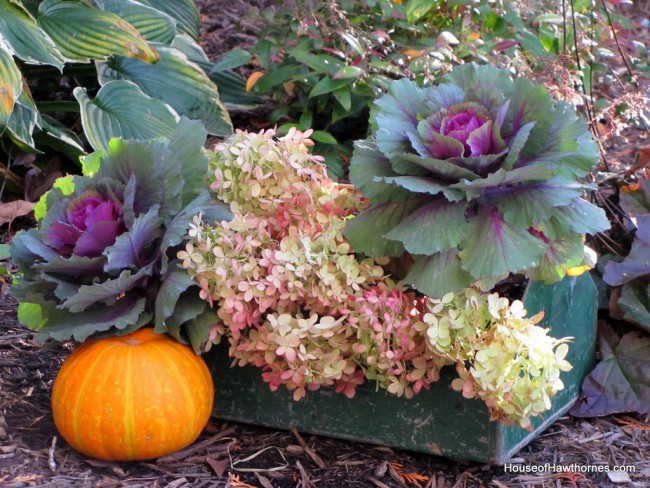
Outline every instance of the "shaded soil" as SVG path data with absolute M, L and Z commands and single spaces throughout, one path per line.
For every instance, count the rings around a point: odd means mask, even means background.
M 595 488 L 616 486 L 642 488 L 650 485 L 650 418 L 637 415 L 624 415 L 593 419 L 562 418 L 522 451 L 513 462 L 519 465 L 584 465 L 633 466 L 635 472 L 615 478 L 605 473 L 558 473 L 507 473 L 503 467 L 449 460 L 434 456 L 397 451 L 386 448 L 220 421 L 213 418 L 196 444 L 183 451 L 151 462 L 109 463 L 91 460 L 71 450 L 63 439 L 57 437 L 50 410 L 49 398 L 51 386 L 60 365 L 73 348 L 72 344 L 40 344 L 34 341 L 32 333 L 19 325 L 16 319 L 16 304 L 7 293 L 6 283 L 0 283 L 0 483 L 4 487 L 46 486 L 55 487 L 251 487 L 373 487 L 377 488 L 417 486 L 430 488 L 493 487 L 559 488 L 564 487 Z M 251 45 L 260 28 L 248 13 L 250 7 L 262 8 L 274 4 L 272 0 L 230 0 L 226 2 L 205 1 L 198 2 L 203 18 L 202 46 L 213 59 L 230 48 Z M 629 165 L 637 148 L 648 145 L 646 132 L 637 132 L 624 141 L 613 141 L 608 149 L 612 164 Z

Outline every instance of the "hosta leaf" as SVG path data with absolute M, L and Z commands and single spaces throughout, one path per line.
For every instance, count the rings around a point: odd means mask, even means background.
M 137 0 L 141 3 L 152 7 L 160 11 L 165 13 L 176 20 L 178 30 L 190 36 L 195 40 L 199 39 L 200 19 L 199 12 L 193 0 Z
M 10 0 L 0 0 L 0 37 L 8 46 L 12 53 L 27 63 L 52 65 L 61 70 L 64 64 L 62 56 L 51 39 L 47 35 L 37 24 L 33 17 L 25 10 Z
M 102 9 L 118 16 L 133 26 L 146 41 L 160 42 L 169 45 L 172 41 L 176 33 L 176 22 L 172 17 L 161 11 L 134 0 L 102 0 Z
M 456 248 L 460 242 L 466 229 L 467 223 L 464 215 L 467 209 L 466 203 L 450 203 L 443 199 L 439 199 L 427 204 L 417 209 L 385 235 L 385 238 L 402 242 L 406 250 L 412 254 L 431 255 L 440 251 L 445 251 L 451 248 Z
M 93 101 L 89 98 L 84 88 L 80 87 L 75 88 L 73 92 L 80 104 L 84 132 L 92 146 L 96 149 L 107 149 L 110 139 L 116 137 L 127 139 L 149 139 L 157 137 L 170 137 L 173 133 L 177 123 L 178 117 L 168 105 L 158 99 L 152 98 L 142 92 L 139 87 L 130 81 L 122 80 L 116 80 L 107 83 L 100 89 Z
M 15 103 L 19 96 L 22 90 L 22 76 L 11 55 L 0 47 L 0 134 L 2 133 L 14 108 Z
M 497 206 L 507 222 L 516 227 L 527 228 L 533 224 L 542 222 L 550 218 L 556 207 L 567 205 L 575 198 L 579 197 L 582 192 L 582 186 L 577 183 L 560 179 L 553 179 L 546 182 L 526 184 L 496 189 L 489 194 L 488 199 Z
M 14 108 L 7 122 L 6 129 L 6 133 L 12 140 L 17 145 L 25 152 L 38 153 L 42 153 L 36 147 L 33 137 L 33 133 L 35 129 L 40 122 L 40 114 L 28 91 L 23 90 L 20 94 L 14 106 Z
M 38 22 L 42 29 L 52 38 L 63 55 L 68 59 L 80 62 L 88 62 L 92 60 L 103 60 L 114 54 L 136 58 L 149 63 L 155 62 L 159 59 L 156 51 L 146 42 L 135 28 L 116 15 L 106 11 L 91 7 L 79 1 L 69 0 L 44 0 L 39 7 Z
M 165 101 L 178 113 L 192 119 L 200 119 L 210 134 L 223 136 L 232 134 L 232 125 L 227 111 L 219 99 L 218 89 L 201 68 L 190 61 L 178 50 L 154 42 L 160 56 L 160 61 L 155 64 L 148 64 L 135 59 L 118 56 L 113 57 L 108 62 L 99 64 L 99 81 L 104 84 L 111 80 L 123 79 L 131 81 L 140 87 L 142 91 L 151 97 Z
M 209 69 L 214 69 L 214 66 L 201 46 L 193 39 L 189 36 L 184 34 L 177 34 L 174 38 L 171 47 L 179 51 L 186 56 L 188 60 L 198 65 L 206 71 Z
M 405 202 L 392 202 L 375 204 L 364 210 L 351 219 L 346 226 L 344 233 L 345 237 L 356 251 L 371 256 L 400 256 L 405 251 L 401 242 L 389 240 L 383 237 L 394 227 L 406 218 L 418 205 L 419 199 L 412 199 Z
M 415 260 L 407 276 L 405 277 L 404 282 L 412 285 L 419 291 L 424 294 L 431 297 L 440 298 L 450 292 L 456 292 L 462 290 L 470 285 L 475 281 L 470 274 L 461 267 L 461 263 L 455 248 L 450 250 L 429 256 L 415 256 Z
M 590 417 L 607 415 L 620 412 L 633 412 L 650 413 L 650 338 L 641 336 L 636 332 L 630 332 L 619 338 L 613 330 L 606 324 L 602 324 L 599 337 L 599 347 L 602 355 L 601 360 L 583 382 L 582 394 L 584 398 L 571 411 L 572 415 Z
M 107 261 L 104 270 L 108 273 L 122 269 L 138 269 L 145 265 L 143 252 L 147 246 L 151 245 L 155 239 L 160 238 L 162 220 L 158 215 L 158 206 L 153 206 L 147 213 L 136 216 L 130 229 L 117 237 L 116 241 L 112 246 L 106 247 L 104 253 L 107 257 Z
M 506 222 L 496 208 L 484 207 L 470 222 L 463 240 L 459 254 L 462 260 L 463 268 L 478 279 L 484 277 L 494 277 L 526 269 L 535 266 L 548 247 L 540 240 L 531 235 L 527 230 L 512 226 Z
M 57 120 L 45 114 L 41 114 L 41 130 L 34 135 L 34 139 L 37 145 L 43 145 L 54 149 L 68 156 L 73 162 L 78 162 L 80 157 L 87 153 L 83 143 L 77 134 L 61 123 Z
M 62 302 L 61 307 L 67 309 L 72 313 L 78 313 L 97 303 L 102 303 L 107 305 L 111 305 L 128 295 L 128 291 L 137 286 L 141 285 L 142 281 L 152 274 L 152 266 L 144 266 L 134 273 L 128 270 L 122 271 L 118 277 L 114 279 L 108 279 L 101 283 L 95 283 L 91 285 L 81 285 L 77 294 Z

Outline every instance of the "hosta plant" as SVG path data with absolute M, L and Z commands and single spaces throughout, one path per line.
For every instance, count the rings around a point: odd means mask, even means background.
M 349 222 L 345 235 L 356 250 L 370 256 L 410 256 L 413 262 L 404 280 L 427 295 L 439 297 L 450 291 L 458 291 L 478 280 L 493 282 L 510 273 L 519 273 L 551 283 L 563 277 L 567 269 L 582 262 L 584 234 L 604 231 L 610 226 L 603 211 L 582 198 L 585 188 L 580 181 L 598 160 L 598 151 L 585 124 L 567 103 L 553 101 L 545 89 L 524 78 L 513 79 L 508 72 L 491 66 L 460 65 L 437 86 L 421 88 L 408 79 L 393 82 L 387 94 L 376 101 L 373 108 L 373 131 L 367 139 L 356 142 L 350 169 L 350 180 L 372 204 Z
M 201 120 L 208 133 L 223 136 L 233 132 L 229 116 L 220 99 L 219 89 L 206 71 L 213 69 L 198 44 L 199 13 L 192 0 L 107 0 L 96 2 L 69 0 L 22 1 L 16 0 L 0 0 L 0 165 L 0 170 L 10 176 L 6 189 L 17 196 L 24 193 L 22 177 L 27 173 L 55 173 L 53 158 L 63 161 L 62 171 L 79 171 L 77 158 L 92 149 L 106 149 L 111 137 L 130 139 L 171 136 L 179 116 Z
M 61 178 L 37 206 L 38 227 L 17 233 L 11 244 L 11 255 L 17 267 L 18 278 L 11 289 L 20 302 L 18 314 L 21 322 L 45 336 L 60 340 L 74 339 L 80 341 L 97 334 L 131 332 L 147 324 L 153 324 L 157 331 L 166 331 L 178 339 L 187 338 L 197 350 L 206 339 L 211 317 L 186 273 L 179 268 L 175 260 L 177 250 L 188 230 L 190 217 L 201 210 L 207 218 L 227 219 L 230 214 L 224 206 L 212 202 L 204 183 L 207 172 L 207 157 L 202 149 L 206 134 L 200 123 L 183 119 L 171 137 L 148 140 L 111 140 L 107 150 L 93 153 L 82 159 L 84 175 Z
M 563 387 L 558 374 L 570 367 L 563 358 L 567 348 L 535 324 L 541 317 L 527 318 L 521 304 L 471 288 L 457 294 L 449 293 L 440 300 L 423 297 L 387 276 L 391 264 L 388 258 L 359 258 L 342 233 L 353 215 L 367 205 L 355 189 L 329 180 L 320 159 L 309 154 L 310 139 L 296 130 L 276 141 L 273 130 L 251 135 L 241 131 L 217 147 L 210 167 L 214 172 L 211 187 L 216 196 L 229 204 L 234 219 L 211 224 L 201 216 L 194 217 L 189 241 L 178 256 L 184 267 L 200 287 L 200 296 L 217 308 L 218 323 L 213 326 L 210 337 L 215 343 L 225 336 L 229 342 L 229 354 L 238 365 L 256 365 L 273 391 L 283 385 L 293 391 L 296 400 L 325 385 L 352 398 L 358 385 L 369 379 L 390 393 L 409 398 L 439 380 L 441 367 L 455 364 L 461 377 L 453 385 L 466 396 L 483 398 L 495 419 L 528 427 L 531 417 L 548 410 L 550 396 Z

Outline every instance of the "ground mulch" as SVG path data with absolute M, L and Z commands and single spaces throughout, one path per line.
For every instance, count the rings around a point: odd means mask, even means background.
M 634 466 L 636 471 L 614 483 L 606 473 L 507 473 L 503 467 L 447 459 L 430 455 L 397 451 L 390 448 L 343 441 L 289 431 L 281 431 L 213 419 L 195 444 L 180 452 L 149 462 L 103 462 L 89 459 L 73 451 L 57 433 L 53 423 L 50 407 L 50 390 L 59 367 L 75 346 L 70 343 L 37 343 L 32 333 L 17 323 L 16 304 L 4 287 L 0 301 L 0 486 L 11 488 L 34 486 L 63 487 L 192 487 L 327 488 L 350 487 L 391 488 L 418 487 L 435 488 L 524 487 L 528 488 L 563 487 L 595 488 L 616 486 L 641 488 L 650 486 L 650 419 L 635 415 L 623 415 L 594 419 L 562 418 L 517 455 L 512 462 L 518 465 L 619 465 Z
M 202 435 L 193 446 L 167 457 L 147 462 L 117 463 L 91 460 L 73 451 L 56 432 L 50 411 L 50 389 L 60 365 L 74 348 L 72 343 L 37 343 L 34 334 L 20 325 L 16 317 L 16 303 L 8 293 L 8 284 L 0 281 L 0 486 L 10 488 L 34 486 L 63 487 L 207 487 L 314 488 L 319 487 L 420 488 L 551 488 L 650 487 L 650 416 L 624 414 L 592 419 L 564 416 L 519 453 L 512 462 L 518 465 L 586 465 L 633 466 L 636 472 L 615 476 L 610 473 L 558 473 L 507 473 L 503 467 L 447 459 L 430 455 L 398 451 L 385 447 L 343 441 L 289 431 L 281 431 L 212 419 Z M 270 0 L 233 0 L 218 2 L 198 1 L 203 21 L 201 43 L 212 58 L 234 47 L 248 46 L 255 41 L 260 28 L 249 8 L 264 8 L 275 3 Z M 624 140 L 614 139 L 607 149 L 613 164 L 630 165 L 636 149 L 648 146 L 647 132 L 633 130 Z

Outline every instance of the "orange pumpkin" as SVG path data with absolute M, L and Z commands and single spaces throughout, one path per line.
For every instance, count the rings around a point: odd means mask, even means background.
M 204 361 L 188 347 L 179 343 L 167 335 L 157 334 L 149 327 L 124 336 L 100 339 L 83 344 L 70 355 L 64 363 L 55 381 L 52 392 L 52 408 L 55 425 L 63 437 L 76 450 L 95 459 L 115 461 L 147 460 L 172 453 L 193 443 L 207 423 L 212 412 L 214 389 L 210 373 Z

